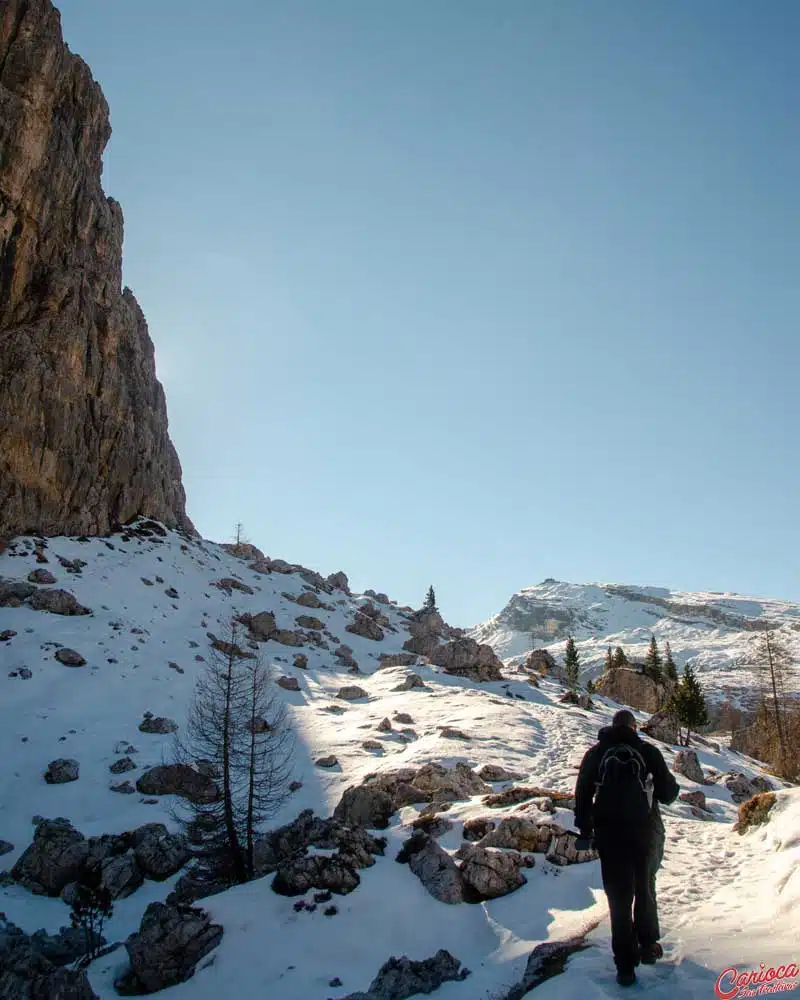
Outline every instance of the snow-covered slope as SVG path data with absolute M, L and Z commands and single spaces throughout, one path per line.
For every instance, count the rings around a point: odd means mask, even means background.
M 719 700 L 729 694 L 733 700 L 746 704 L 757 687 L 753 659 L 758 639 L 765 628 L 777 628 L 800 660 L 800 605 L 774 599 L 750 598 L 731 593 L 683 593 L 655 587 L 637 587 L 612 584 L 575 585 L 549 579 L 538 585 L 529 587 L 514 595 L 500 613 L 472 629 L 469 634 L 479 641 L 489 643 L 503 660 L 522 656 L 534 648 L 547 648 L 557 657 L 562 655 L 567 636 L 575 637 L 586 678 L 600 674 L 608 646 L 622 646 L 631 660 L 643 659 L 652 634 L 656 636 L 661 649 L 668 640 L 679 669 L 690 658 L 712 700 Z M 795 672 L 793 688 L 800 691 L 800 676 Z
M 86 835 L 121 832 L 156 820 L 172 826 L 170 799 L 110 792 L 115 744 L 129 740 L 138 750 L 133 778 L 168 753 L 172 737 L 142 733 L 137 728 L 146 710 L 185 723 L 187 706 L 212 634 L 234 613 L 274 611 L 279 628 L 294 629 L 298 613 L 323 620 L 325 644 L 292 648 L 270 640 L 261 649 L 278 672 L 298 679 L 300 692 L 281 691 L 298 736 L 294 777 L 303 783 L 272 823 L 289 822 L 305 807 L 327 817 L 346 788 L 373 772 L 429 763 L 500 764 L 519 771 L 526 782 L 571 792 L 580 758 L 617 706 L 599 699 L 593 713 L 558 703 L 559 686 L 545 679 L 537 689 L 509 663 L 506 680 L 478 685 L 423 663 L 415 668 L 426 688 L 397 692 L 407 668 L 377 668 L 381 652 L 399 652 L 408 634 L 404 612 L 393 605 L 380 605 L 390 623 L 380 643 L 345 632 L 363 598 L 337 590 L 319 595 L 332 610 L 308 610 L 290 599 L 313 587 L 305 574 L 258 574 L 218 546 L 169 532 L 163 537 L 49 540 L 46 568 L 36 562 L 33 540 L 20 540 L 0 557 L 0 578 L 24 580 L 33 569 L 47 568 L 93 614 L 71 618 L 21 607 L 0 607 L 0 629 L 17 633 L 0 645 L 0 837 L 15 844 L 3 862 L 9 869 L 33 838 L 32 816 L 66 816 Z M 201 902 L 226 929 L 220 946 L 189 982 L 165 991 L 165 997 L 214 1000 L 233 993 L 242 1000 L 323 1000 L 365 989 L 390 954 L 423 959 L 446 947 L 472 970 L 470 978 L 440 987 L 441 1000 L 499 999 L 522 975 L 530 950 L 542 941 L 567 936 L 600 920 L 588 939 L 594 947 L 572 958 L 565 974 L 538 989 L 583 996 L 614 994 L 605 905 L 598 862 L 557 867 L 538 855 L 524 886 L 507 896 L 478 905 L 438 903 L 396 855 L 421 807 L 406 806 L 390 821 L 386 854 L 362 872 L 357 890 L 336 900 L 338 915 L 294 910 L 294 900 L 273 893 L 269 876 Z M 788 907 L 799 901 L 796 869 L 800 839 L 800 802 L 795 791 L 779 793 L 779 824 L 741 838 L 731 830 L 737 811 L 724 784 L 704 787 L 712 812 L 702 820 L 682 801 L 665 810 L 669 845 L 660 883 L 667 958 L 664 966 L 641 971 L 657 997 L 711 997 L 714 980 L 726 965 L 756 966 L 784 948 L 796 952 L 797 937 Z M 0 909 L 28 933 L 42 926 L 52 932 L 69 921 L 65 903 L 0 883 Z M 137 928 L 148 902 L 166 899 L 176 879 L 146 883 L 116 905 L 106 936 L 120 941 Z M 114 979 L 127 964 L 121 948 L 93 963 L 89 979 L 102 1000 L 115 998 Z M 488 814 L 477 795 L 445 811 L 454 828 L 439 839 L 449 852 L 459 848 L 464 820 Z M 757 764 L 727 750 L 699 749 L 704 768 L 760 774 Z M 48 786 L 41 777 L 49 761 L 60 756 L 80 761 L 80 780 Z M 335 636 L 351 646 L 362 673 L 357 678 L 335 660 Z M 412 716 L 414 734 L 378 731 L 380 721 L 399 712 Z M 55 660 L 56 642 L 82 653 L 87 665 L 72 669 Z M 368 699 L 348 703 L 335 699 L 339 687 L 355 682 L 367 689 Z M 220 591 L 213 581 L 234 577 L 254 592 Z M 785 926 L 768 930 L 769 908 L 786 909 Z M 79 574 L 67 573 L 57 557 L 86 562 Z M 314 762 L 328 753 L 337 756 L 339 767 L 321 770 Z M 570 828 L 572 813 L 559 808 L 553 818 Z M 307 670 L 292 666 L 297 651 L 309 657 Z M 442 735 L 444 725 L 462 730 L 463 740 Z M 491 812 L 495 819 L 515 813 L 513 806 Z M 363 749 L 367 739 L 380 741 L 381 751 Z M 728 922 L 719 924 L 718 893 Z M 698 787 L 680 776 L 684 789 Z

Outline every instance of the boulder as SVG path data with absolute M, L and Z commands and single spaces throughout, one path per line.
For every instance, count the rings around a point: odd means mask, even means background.
M 596 680 L 595 687 L 598 694 L 635 709 L 652 713 L 656 713 L 668 699 L 671 689 L 664 685 L 657 684 L 649 677 L 634 668 L 618 667 L 604 674 Z
M 125 780 L 115 784 L 113 783 L 109 784 L 109 790 L 116 793 L 125 794 L 135 794 L 136 788 L 130 780 Z
M 325 579 L 328 586 L 335 590 L 339 590 L 350 596 L 350 591 L 348 577 L 343 571 L 340 571 L 330 575 Z
M 681 750 L 676 754 L 672 763 L 672 768 L 673 772 L 701 784 L 704 782 L 704 775 L 700 764 L 696 752 L 692 750 Z
M 71 667 L 79 667 L 85 665 L 87 661 L 81 654 L 74 650 L 64 647 L 57 649 L 55 655 L 55 659 L 63 665 Z
M 293 664 L 296 668 L 303 669 L 308 669 L 308 658 L 306 654 L 297 653 L 294 656 Z
M 15 848 L 13 843 L 0 839 L 0 857 L 1 857 L 9 853 L 13 852 Z
M 394 722 L 404 725 L 414 725 L 415 723 L 413 718 L 407 713 L 399 712 L 394 712 Z
M 101 864 L 102 883 L 107 887 L 113 899 L 125 898 L 133 893 L 143 882 L 143 876 L 132 849 L 123 854 L 105 859 Z
M 402 683 L 391 690 L 394 692 L 404 692 L 416 689 L 425 689 L 426 687 L 423 680 L 418 674 L 411 672 L 406 675 L 406 677 Z
M 431 958 L 421 961 L 414 961 L 405 956 L 399 958 L 391 957 L 381 968 L 366 993 L 351 994 L 341 1000 L 402 1000 L 424 994 L 431 994 L 445 982 L 463 980 L 470 974 L 453 955 L 442 949 Z
M 437 648 L 427 655 L 431 662 L 441 667 L 449 674 L 468 678 L 477 682 L 502 680 L 502 663 L 488 644 L 480 644 L 468 637 L 462 637 Z
M 348 685 L 339 689 L 337 693 L 337 697 L 348 701 L 360 700 L 369 697 L 368 692 L 356 685 Z
M 495 822 L 487 817 L 476 817 L 476 818 L 465 820 L 463 826 L 463 836 L 465 841 L 470 842 L 476 842 L 481 840 L 495 828 Z
M 740 804 L 748 800 L 758 793 L 759 789 L 755 786 L 753 782 L 740 772 L 731 772 L 722 776 L 721 782 L 731 793 L 732 801 L 736 804 Z
M 413 786 L 439 799 L 464 800 L 476 795 L 490 792 L 491 788 L 466 764 L 459 762 L 452 768 L 447 768 L 437 763 L 429 763 L 420 768 L 413 779 Z
M 374 641 L 383 641 L 384 633 L 379 624 L 380 612 L 371 602 L 367 603 L 356 609 L 354 620 L 346 626 L 346 631 Z
M 569 831 L 564 831 L 554 836 L 549 848 L 546 853 L 546 860 L 559 866 L 596 861 L 599 856 L 595 850 L 579 850 L 575 847 L 577 839 L 576 834 Z
M 326 609 L 327 605 L 312 591 L 305 591 L 301 594 L 292 600 L 300 606 L 312 609 Z
M 7 606 L 18 607 L 32 595 L 36 590 L 35 585 L 25 582 L 0 578 L 0 607 Z
M 155 901 L 147 906 L 139 930 L 127 938 L 125 946 L 129 956 L 131 967 L 130 973 L 115 985 L 122 995 L 133 995 L 141 992 L 152 993 L 188 980 L 193 975 L 197 963 L 218 945 L 223 935 L 223 926 L 212 924 L 209 915 L 201 909 L 184 906 L 171 906 Z
M 512 786 L 498 793 L 492 793 L 484 798 L 483 803 L 492 808 L 501 808 L 532 800 L 547 798 L 560 807 L 574 810 L 574 798 L 572 794 L 535 786 Z
M 560 703 L 571 704 L 586 710 L 591 710 L 594 706 L 590 696 L 585 692 L 577 692 L 573 690 L 566 690 L 559 699 Z
M 360 883 L 360 876 L 353 866 L 339 857 L 327 857 L 314 855 L 295 859 L 279 866 L 272 884 L 272 889 L 282 895 L 291 896 L 304 894 L 313 888 L 329 891 L 341 895 L 350 894 Z
M 563 828 L 546 823 L 539 823 L 527 817 L 515 816 L 502 819 L 497 827 L 486 832 L 479 846 L 512 849 L 522 852 L 546 853 L 555 835 L 563 833 Z
M 219 580 L 212 581 L 212 585 L 230 595 L 235 590 L 250 595 L 254 594 L 253 588 L 232 577 L 226 577 Z
M 63 967 L 85 954 L 87 941 L 84 932 L 62 928 L 57 935 L 47 935 L 44 929 L 29 936 L 0 916 L 0 996 L 6 1000 L 99 1000 L 90 986 L 84 971 L 69 970 Z M 97 943 L 103 943 L 102 937 Z
M 173 794 L 194 803 L 203 804 L 217 801 L 220 795 L 219 789 L 212 778 L 187 764 L 177 763 L 158 765 L 144 772 L 136 782 L 137 791 L 145 795 L 162 795 Z
M 136 768 L 137 766 L 133 760 L 127 756 L 125 756 L 120 758 L 108 767 L 112 774 L 118 774 L 125 773 Z
M 51 585 L 57 582 L 55 577 L 49 570 L 41 569 L 35 569 L 28 574 L 27 580 L 31 583 L 43 585 Z
M 170 833 L 164 825 L 159 823 L 151 823 L 138 828 L 133 835 L 133 842 L 136 859 L 141 870 L 147 878 L 160 881 L 170 877 L 182 868 L 189 860 L 191 855 L 185 838 L 181 835 Z
M 27 599 L 28 606 L 35 610 L 48 612 L 64 616 L 82 616 L 92 614 L 91 610 L 81 605 L 71 593 L 60 589 L 38 589 Z
M 500 765 L 494 764 L 484 764 L 476 774 L 484 781 L 489 782 L 520 781 L 524 776 L 522 773 L 510 770 Z
M 141 732 L 151 734 L 168 734 L 176 732 L 179 728 L 178 724 L 173 720 L 163 717 L 154 717 L 151 712 L 146 712 L 142 721 L 138 727 Z
M 525 884 L 527 880 L 521 870 L 524 863 L 521 855 L 514 851 L 500 851 L 476 845 L 470 847 L 466 857 L 460 867 L 461 874 L 466 890 L 466 898 L 473 902 L 491 899 L 506 895 Z
M 545 648 L 535 649 L 528 655 L 522 669 L 541 675 L 550 675 L 558 673 L 558 666 L 556 661 L 552 655 Z
M 705 793 L 700 790 L 690 790 L 679 794 L 679 800 L 687 803 L 692 807 L 706 810 L 707 808 Z
M 89 844 L 85 837 L 65 819 L 43 820 L 36 827 L 33 842 L 18 859 L 11 872 L 11 877 L 19 884 L 36 894 L 58 896 L 65 886 L 77 879 L 89 855 Z
M 62 759 L 64 758 L 51 761 L 44 775 L 44 780 L 49 784 L 58 784 L 67 783 L 78 780 L 79 776 L 79 762 L 73 759 Z
M 431 837 L 423 831 L 417 831 L 405 842 L 397 860 L 402 863 L 407 861 L 411 870 L 420 880 L 430 895 L 442 903 L 454 904 L 465 900 L 465 887 L 459 867 L 446 851 Z
M 673 746 L 678 742 L 680 725 L 677 715 L 667 709 L 662 709 L 654 714 L 640 729 L 643 734 Z
M 375 785 L 366 784 L 347 788 L 334 812 L 334 818 L 344 823 L 375 829 L 386 829 L 395 810 L 394 798 L 384 789 Z
M 314 762 L 319 767 L 327 769 L 337 767 L 339 764 L 338 760 L 335 755 L 332 754 L 327 756 L 319 758 Z
M 358 672 L 358 664 L 353 655 L 353 651 L 350 646 L 344 644 L 340 644 L 335 651 L 334 655 L 340 664 L 349 668 L 354 672 Z
M 306 638 L 302 633 L 290 630 L 280 629 L 270 638 L 274 641 L 286 646 L 295 647 L 306 645 Z
M 295 620 L 298 626 L 305 629 L 320 631 L 324 629 L 325 627 L 324 623 L 317 618 L 309 615 L 298 615 Z
M 275 615 L 271 612 L 267 611 L 263 611 L 249 617 L 248 625 L 251 634 L 256 640 L 263 641 L 271 639 L 277 631 Z
M 522 980 L 506 994 L 505 1000 L 520 1000 L 546 980 L 562 973 L 570 955 L 587 947 L 584 936 L 574 938 L 543 942 L 535 947 L 529 956 Z M 587 931 L 595 928 L 596 922 Z
M 415 653 L 405 652 L 399 653 L 384 653 L 380 655 L 379 665 L 379 669 L 394 667 L 398 666 L 403 667 L 412 666 L 416 664 L 420 657 Z
M 287 676 L 283 676 L 277 679 L 276 684 L 282 688 L 289 691 L 298 692 L 301 690 L 299 682 L 296 677 Z

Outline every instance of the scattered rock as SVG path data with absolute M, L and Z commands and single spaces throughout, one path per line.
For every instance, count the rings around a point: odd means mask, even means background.
M 492 808 L 499 808 L 514 805 L 534 799 L 545 798 L 550 799 L 561 808 L 574 809 L 574 798 L 572 794 L 534 786 L 513 786 L 499 793 L 494 793 L 487 796 L 483 799 L 484 804 Z
M 460 867 L 461 875 L 466 888 L 465 897 L 473 903 L 506 895 L 525 884 L 527 880 L 522 873 L 523 860 L 520 854 L 514 851 L 493 850 L 482 846 L 475 845 L 470 847 Z
M 463 825 L 463 836 L 465 841 L 470 842 L 474 842 L 482 840 L 488 833 L 495 829 L 495 822 L 486 817 L 478 817 L 466 820 Z
M 85 837 L 65 819 L 43 820 L 37 824 L 32 843 L 20 857 L 12 869 L 11 874 L 14 880 L 35 894 L 57 896 L 67 884 L 76 880 L 89 854 L 89 844 Z
M 354 634 L 373 641 L 382 641 L 385 637 L 384 633 L 377 621 L 375 615 L 369 613 L 370 610 L 377 612 L 373 605 L 367 604 L 356 610 L 354 621 L 346 626 L 346 632 Z
M 577 835 L 569 831 L 565 831 L 554 837 L 546 854 L 546 859 L 550 862 L 557 865 L 565 865 L 595 861 L 599 856 L 595 850 L 577 850 L 576 845 Z
M 456 739 L 468 741 L 472 738 L 460 730 L 449 726 L 440 727 L 440 737 L 444 739 Z
M 90 986 L 84 971 L 69 970 L 64 967 L 82 956 L 87 951 L 87 936 L 81 931 L 63 927 L 57 935 L 47 935 L 43 929 L 29 936 L 0 916 L 0 995 L 6 1000 L 99 1000 Z M 96 945 L 105 943 L 103 938 L 95 938 Z
M 79 667 L 85 665 L 87 662 L 83 656 L 75 650 L 63 647 L 56 651 L 54 658 L 64 665 L 70 667 Z
M 655 682 L 648 676 L 636 669 L 627 667 L 618 667 L 596 679 L 595 686 L 598 694 L 638 710 L 655 713 L 668 701 L 672 688 Z
M 365 751 L 372 752 L 378 752 L 383 753 L 385 749 L 384 745 L 380 742 L 376 740 L 367 740 L 362 743 L 362 747 Z
M 487 830 L 480 842 L 481 847 L 505 848 L 527 853 L 546 853 L 554 838 L 565 832 L 562 827 L 547 823 L 540 824 L 529 818 L 516 816 L 504 818 L 495 828 L 492 822 L 492 829 Z M 487 825 L 491 821 L 483 820 Z
M 394 713 L 394 721 L 403 725 L 415 725 L 414 719 L 407 713 L 398 712 Z
M 54 575 L 46 569 L 35 569 L 28 574 L 27 580 L 31 583 L 45 585 L 51 585 L 56 583 L 57 581 Z
M 136 791 L 135 787 L 130 780 L 126 780 L 119 783 L 109 785 L 109 790 L 113 792 L 124 794 L 134 794 Z
M 144 772 L 136 782 L 137 791 L 145 795 L 161 795 L 174 794 L 196 804 L 210 803 L 218 800 L 220 792 L 212 778 L 186 764 L 176 763 L 156 766 Z
M 358 668 L 358 664 L 353 655 L 353 651 L 350 646 L 342 643 L 337 648 L 334 655 L 339 663 L 357 672 Z
M 454 956 L 442 949 L 431 958 L 421 961 L 414 961 L 405 956 L 398 958 L 392 957 L 384 964 L 371 984 L 367 993 L 351 994 L 341 1000 L 402 1000 L 422 994 L 429 994 L 437 990 L 444 982 L 464 980 L 470 973 Z
M 482 780 L 488 782 L 518 781 L 523 779 L 524 775 L 519 772 L 509 770 L 500 765 L 494 764 L 484 764 L 477 773 Z
M 305 629 L 316 630 L 322 630 L 325 626 L 323 622 L 313 616 L 305 615 L 298 615 L 295 620 L 298 626 Z
M 283 645 L 295 647 L 306 645 L 306 637 L 300 632 L 282 629 L 278 629 L 271 638 L 274 641 Z
M 404 642 L 403 650 L 426 657 L 431 657 L 439 647 L 441 638 L 445 630 L 445 625 L 441 616 L 436 612 L 416 613 L 409 624 L 409 639 Z
M 191 856 L 185 838 L 177 834 L 170 833 L 164 825 L 159 823 L 143 825 L 134 832 L 133 841 L 136 859 L 140 868 L 146 877 L 158 881 L 171 877 L 187 863 Z
M 346 824 L 375 829 L 384 829 L 388 827 L 390 819 L 395 810 L 394 798 L 384 789 L 375 785 L 365 784 L 348 788 L 344 793 L 334 812 L 334 818 Z
M 468 637 L 461 637 L 439 647 L 429 655 L 430 661 L 444 669 L 446 673 L 467 678 L 477 682 L 484 682 L 502 680 L 502 662 L 489 644 L 480 644 Z
M 425 689 L 426 686 L 423 680 L 418 674 L 412 672 L 407 674 L 405 680 L 399 685 L 392 689 L 395 692 L 403 692 L 415 689 Z
M 428 763 L 419 769 L 413 779 L 413 786 L 439 799 L 462 800 L 491 791 L 491 787 L 478 777 L 470 767 L 461 761 L 452 768 L 447 768 L 437 763 Z
M 327 768 L 332 768 L 338 766 L 339 762 L 335 755 L 331 755 L 317 759 L 315 762 L 318 767 Z
M 330 575 L 325 579 L 328 586 L 335 590 L 342 590 L 345 594 L 350 595 L 349 581 L 347 576 L 344 572 L 340 571 Z
M 399 653 L 384 653 L 380 655 L 379 665 L 379 669 L 395 667 L 406 667 L 415 665 L 419 659 L 419 654 L 408 652 L 401 652 Z
M 168 734 L 176 732 L 179 728 L 178 724 L 173 720 L 163 717 L 154 717 L 151 712 L 146 712 L 142 721 L 138 727 L 141 732 L 151 734 Z
M 448 832 L 453 828 L 453 822 L 449 820 L 446 816 L 434 813 L 424 813 L 411 823 L 413 830 L 420 830 L 424 832 L 429 836 L 435 838 L 442 836 Z
M 410 869 L 420 880 L 431 895 L 441 902 L 452 904 L 464 901 L 464 885 L 459 867 L 446 851 L 431 837 L 423 831 L 417 831 L 405 843 L 396 860 L 402 863 L 408 862 Z
M 143 876 L 134 853 L 131 849 L 124 854 L 108 858 L 101 863 L 102 882 L 108 889 L 111 894 L 112 899 L 124 898 L 132 894 L 143 882 Z
M 277 679 L 276 684 L 282 688 L 289 691 L 299 692 L 301 690 L 299 682 L 296 677 L 287 676 L 283 676 Z
M 349 701 L 359 700 L 369 697 L 368 693 L 362 688 L 356 685 L 349 685 L 341 688 L 337 693 L 337 697 Z
M 293 665 L 297 668 L 302 669 L 308 669 L 308 658 L 306 654 L 298 653 L 294 655 Z
M 13 844 L 7 841 L 0 839 L 0 856 L 2 856 L 12 852 L 15 848 Z
M 706 798 L 704 792 L 700 790 L 690 790 L 679 794 L 679 800 L 687 803 L 691 806 L 700 809 L 707 810 Z
M 392 733 L 392 724 L 390 719 L 386 716 L 379 724 L 377 728 L 379 732 L 388 733 Z
M 49 784 L 59 784 L 66 783 L 78 780 L 79 776 L 79 762 L 73 759 L 57 759 L 50 762 L 44 776 L 44 780 Z
M 282 895 L 291 896 L 304 894 L 313 888 L 327 890 L 342 896 L 354 890 L 360 883 L 360 876 L 353 866 L 340 857 L 308 856 L 296 859 L 280 866 L 272 883 L 272 889 Z
M 750 799 L 762 790 L 750 779 L 740 772 L 731 772 L 722 776 L 721 782 L 731 793 L 732 801 L 736 804 L 740 804 Z
M 271 612 L 267 611 L 263 611 L 255 615 L 248 617 L 247 622 L 252 636 L 259 641 L 266 641 L 274 637 L 277 631 L 275 615 Z
M 212 581 L 212 585 L 228 594 L 230 596 L 234 590 L 250 595 L 254 594 L 253 588 L 232 577 L 227 577 L 216 581 Z
M 119 774 L 127 772 L 136 768 L 137 766 L 133 760 L 130 757 L 126 756 L 119 759 L 109 766 L 110 773 Z
M 642 733 L 652 738 L 671 745 L 677 744 L 679 737 L 679 720 L 676 714 L 666 709 L 662 709 L 654 714 L 650 718 L 641 728 Z
M 704 775 L 700 764 L 696 752 L 692 750 L 681 750 L 676 754 L 672 763 L 672 769 L 674 773 L 679 774 L 691 780 L 702 784 L 704 780 Z
M 173 661 L 168 661 L 168 667 L 176 672 L 180 674 L 184 674 L 185 672 L 183 668 Z
M 534 948 L 529 957 L 523 979 L 505 995 L 504 1000 L 520 1000 L 544 981 L 562 973 L 570 955 L 587 947 L 584 936 L 556 941 L 544 942 Z M 596 923 L 585 932 L 595 928 Z
M 198 962 L 219 944 L 224 931 L 220 925 L 212 924 L 209 915 L 202 910 L 183 906 L 170 906 L 156 901 L 147 907 L 138 932 L 131 935 L 125 943 L 131 963 L 130 972 L 114 985 L 123 996 L 156 992 L 191 978 Z
M 4 630 L 0 632 L 0 641 L 6 642 L 11 640 L 13 637 L 17 635 L 17 632 L 12 630 Z
M 74 595 L 66 591 L 58 589 L 35 590 L 26 603 L 34 610 L 48 612 L 64 616 L 82 616 L 92 614 L 91 610 L 79 604 Z
M 558 665 L 551 653 L 545 649 L 534 649 L 529 655 L 523 665 L 524 670 L 545 676 L 558 673 Z

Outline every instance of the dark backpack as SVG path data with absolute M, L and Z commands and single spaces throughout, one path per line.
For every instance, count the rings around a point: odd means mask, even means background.
M 618 743 L 606 750 L 600 761 L 594 801 L 595 826 L 623 828 L 641 827 L 648 822 L 653 797 L 648 789 L 647 773 L 648 769 L 642 754 L 636 748 L 624 743 Z

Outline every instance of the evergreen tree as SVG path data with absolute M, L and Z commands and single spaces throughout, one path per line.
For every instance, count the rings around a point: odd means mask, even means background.
M 663 680 L 661 666 L 662 660 L 654 634 L 651 638 L 644 666 L 644 673 L 658 684 Z
M 615 669 L 627 666 L 629 662 L 625 653 L 621 646 L 617 646 L 614 651 L 613 656 L 613 666 Z
M 677 670 L 671 651 L 670 643 L 666 641 L 664 656 L 664 676 L 670 681 L 677 683 L 678 679 Z
M 436 602 L 435 590 L 431 584 L 428 589 L 422 611 L 425 613 L 438 613 L 438 608 Z
M 680 724 L 686 727 L 685 747 L 689 745 L 691 733 L 708 724 L 709 718 L 705 698 L 702 691 L 702 687 L 689 662 L 684 667 L 683 674 L 672 699 L 671 706 L 677 714 Z
M 611 673 L 615 668 L 615 664 L 614 657 L 611 646 L 608 646 L 607 651 L 605 658 L 604 665 L 604 673 Z
M 564 673 L 565 682 L 570 690 L 574 690 L 578 686 L 579 668 L 579 656 L 573 638 L 569 637 L 567 641 L 565 650 Z
M 596 692 L 596 688 L 593 680 L 591 678 L 586 682 L 585 689 L 586 687 L 586 691 L 590 696 Z

